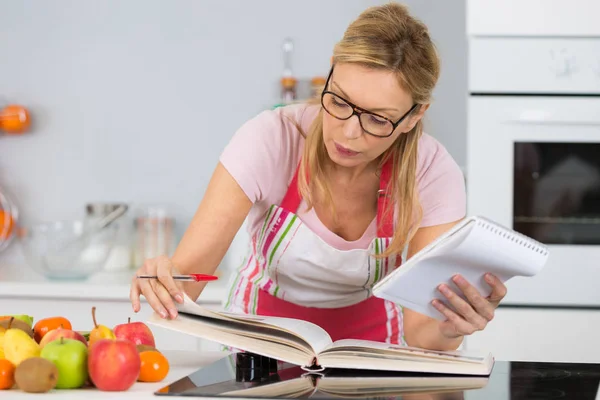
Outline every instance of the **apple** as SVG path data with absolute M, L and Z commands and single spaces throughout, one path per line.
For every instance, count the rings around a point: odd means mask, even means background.
M 53 341 L 57 340 L 61 338 L 78 340 L 81 342 L 87 347 L 88 343 L 84 336 L 77 332 L 70 329 L 65 329 L 61 327 L 54 329 L 45 334 L 39 344 L 41 348 L 46 347 L 44 346 Z
M 69 389 L 80 388 L 85 384 L 88 377 L 88 349 L 81 341 L 73 339 L 59 338 L 61 339 L 46 343 L 39 356 L 53 362 L 57 367 L 59 372 L 56 387 L 58 389 Z
M 142 322 L 131 322 L 131 318 L 128 318 L 128 322 L 124 324 L 120 324 L 116 326 L 113 330 L 116 338 L 130 341 L 137 345 L 146 345 L 150 346 L 155 347 L 155 340 L 152 332 L 148 326 Z
M 136 382 L 140 372 L 141 365 L 141 361 L 135 344 L 129 340 L 119 339 L 100 339 L 89 349 L 88 362 L 88 369 L 91 380 L 96 388 L 103 391 L 126 391 Z

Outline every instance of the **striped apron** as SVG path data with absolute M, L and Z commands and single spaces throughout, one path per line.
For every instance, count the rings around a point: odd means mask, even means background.
M 388 162 L 383 167 L 381 172 L 377 216 L 377 236 L 371 243 L 368 249 L 339 250 L 326 243 L 303 223 L 296 214 L 302 200 L 298 190 L 298 171 L 297 169 L 281 205 L 272 205 L 267 212 L 262 228 L 251 238 L 249 252 L 243 263 L 232 277 L 229 294 L 225 304 L 225 310 L 238 313 L 295 318 L 315 323 L 327 331 L 334 341 L 340 339 L 362 339 L 397 344 L 406 344 L 404 339 L 401 307 L 391 302 L 372 296 L 372 286 L 401 263 L 401 255 L 377 259 L 372 255 L 382 253 L 389 245 L 393 232 L 393 213 L 383 214 L 389 196 L 386 191 L 391 174 L 392 165 Z

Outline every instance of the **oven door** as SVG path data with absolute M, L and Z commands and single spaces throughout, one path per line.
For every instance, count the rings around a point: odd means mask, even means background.
M 516 96 L 474 95 L 469 98 L 467 165 L 468 214 L 487 216 L 506 226 L 526 234 L 550 246 L 550 256 L 546 267 L 535 278 L 515 278 L 508 283 L 508 294 L 504 304 L 588 307 L 600 306 L 600 96 Z

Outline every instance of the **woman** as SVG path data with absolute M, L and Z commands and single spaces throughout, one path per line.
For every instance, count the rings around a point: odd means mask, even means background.
M 465 217 L 465 187 L 461 170 L 440 143 L 423 132 L 422 121 L 439 75 L 439 61 L 426 27 L 397 3 L 367 9 L 350 26 L 334 49 L 331 69 L 319 104 L 293 105 L 261 113 L 240 128 L 222 154 L 202 202 L 173 257 L 147 260 L 137 273 L 159 275 L 156 281 L 132 279 L 131 300 L 135 312 L 140 309 L 139 295 L 143 294 L 154 310 L 165 318 L 176 317 L 175 301 L 182 302 L 181 290 L 195 300 L 205 286 L 197 283 L 178 286 L 171 278 L 172 273 L 213 273 L 246 217 L 252 250 L 234 278 L 225 305 L 230 311 L 306 319 L 326 329 L 334 340 L 342 338 L 365 339 L 442 350 L 457 349 L 464 336 L 484 328 L 493 317 L 495 308 L 506 293 L 506 287 L 492 275 L 486 278 L 493 289 L 489 298 L 484 298 L 459 275 L 453 279 L 469 301 L 464 301 L 445 284 L 439 288 L 459 312 L 455 313 L 438 302 L 433 305 L 447 317 L 444 323 L 370 295 L 372 286 L 401 263 L 403 248 L 410 257 Z

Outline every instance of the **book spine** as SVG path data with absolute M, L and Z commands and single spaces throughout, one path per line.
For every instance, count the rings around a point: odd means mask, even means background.
M 317 357 L 315 355 L 312 360 L 310 366 L 305 366 L 301 367 L 304 371 L 311 372 L 317 372 L 324 371 L 324 369 L 321 365 L 320 367 Z

